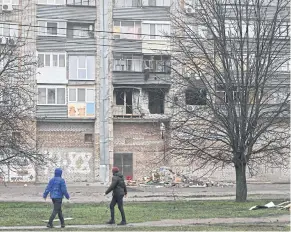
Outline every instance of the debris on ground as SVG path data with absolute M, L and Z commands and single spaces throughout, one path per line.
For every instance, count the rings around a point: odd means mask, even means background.
M 202 180 L 203 179 L 196 177 L 193 173 L 187 172 L 189 173 L 176 173 L 171 169 L 168 167 L 161 167 L 158 169 L 154 170 L 147 176 L 145 176 L 138 184 L 136 181 L 128 180 L 127 183 L 128 186 L 137 186 L 137 185 L 141 187 L 154 186 L 157 188 L 166 187 L 171 187 L 194 188 L 202 188 L 216 186 L 224 187 L 227 186 L 234 186 L 234 183 L 218 182 L 211 181 L 205 178 Z
M 290 202 L 291 201 L 286 201 L 288 202 L 279 203 L 281 204 L 276 205 L 272 202 L 270 202 L 263 206 L 259 205 L 253 206 L 248 210 L 266 209 L 269 208 L 277 208 L 290 210 L 291 205 Z

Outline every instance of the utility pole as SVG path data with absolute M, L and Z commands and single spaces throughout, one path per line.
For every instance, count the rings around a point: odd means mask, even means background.
M 99 31 L 100 40 L 96 40 L 102 42 L 98 44 L 99 50 L 98 48 L 100 59 L 100 68 L 99 72 L 100 77 L 98 78 L 100 82 L 100 87 L 99 91 L 100 97 L 99 105 L 100 125 L 100 168 L 99 167 L 100 175 L 100 180 L 104 183 L 109 183 L 109 167 L 110 163 L 109 144 L 109 94 L 108 73 L 109 65 L 108 59 L 109 55 L 108 33 L 105 33 L 110 31 L 108 27 L 109 8 L 109 4 L 108 0 L 96 0 L 100 2 L 99 3 Z

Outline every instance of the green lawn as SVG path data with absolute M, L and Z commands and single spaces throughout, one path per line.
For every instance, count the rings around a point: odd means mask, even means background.
M 233 217 L 262 217 L 276 215 L 288 214 L 290 212 L 276 209 L 270 209 L 250 211 L 248 210 L 251 206 L 259 204 L 261 205 L 270 202 L 267 200 L 262 201 L 255 201 L 244 203 L 236 203 L 232 201 L 192 201 L 158 202 L 134 203 L 125 203 L 125 210 L 128 222 L 139 222 L 154 221 L 164 219 L 181 219 L 210 218 Z M 0 202 L 0 210 L 1 214 L 0 221 L 0 226 L 11 226 L 40 225 L 44 225 L 43 220 L 48 219 L 51 212 L 51 203 L 14 203 Z M 65 217 L 72 217 L 75 219 L 67 222 L 68 225 L 79 224 L 102 224 L 109 219 L 109 211 L 108 204 L 73 204 L 65 203 L 63 207 L 63 212 Z M 116 206 L 117 223 L 120 219 L 120 215 Z M 279 203 L 283 201 L 273 202 L 275 203 Z

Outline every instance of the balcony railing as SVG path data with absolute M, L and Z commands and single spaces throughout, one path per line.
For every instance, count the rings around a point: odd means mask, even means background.
M 155 6 L 164 7 L 169 7 L 171 2 L 169 1 L 171 0 L 114 0 L 113 6 L 115 7 L 113 8 L 118 8 L 135 7 L 149 6 L 153 7 Z
M 113 70 L 115 71 L 134 72 L 145 72 L 143 71 L 147 70 L 150 72 L 166 73 L 170 73 L 170 68 L 169 61 L 153 60 L 148 60 L 128 59 L 118 59 L 120 60 L 115 59 L 114 62 Z
M 141 113 L 139 111 L 132 109 L 132 106 L 116 105 L 114 106 L 113 107 L 113 117 L 116 118 L 141 118 Z

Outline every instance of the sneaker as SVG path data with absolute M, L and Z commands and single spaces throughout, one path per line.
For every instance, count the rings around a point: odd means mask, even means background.
M 61 228 L 65 228 L 65 224 L 63 224 L 62 223 Z
M 115 221 L 113 220 L 108 221 L 106 224 L 111 224 L 109 225 L 115 224 Z
M 47 226 L 47 228 L 53 228 L 53 225 L 48 223 Z
M 120 226 L 128 224 L 124 221 L 121 221 L 118 225 Z

